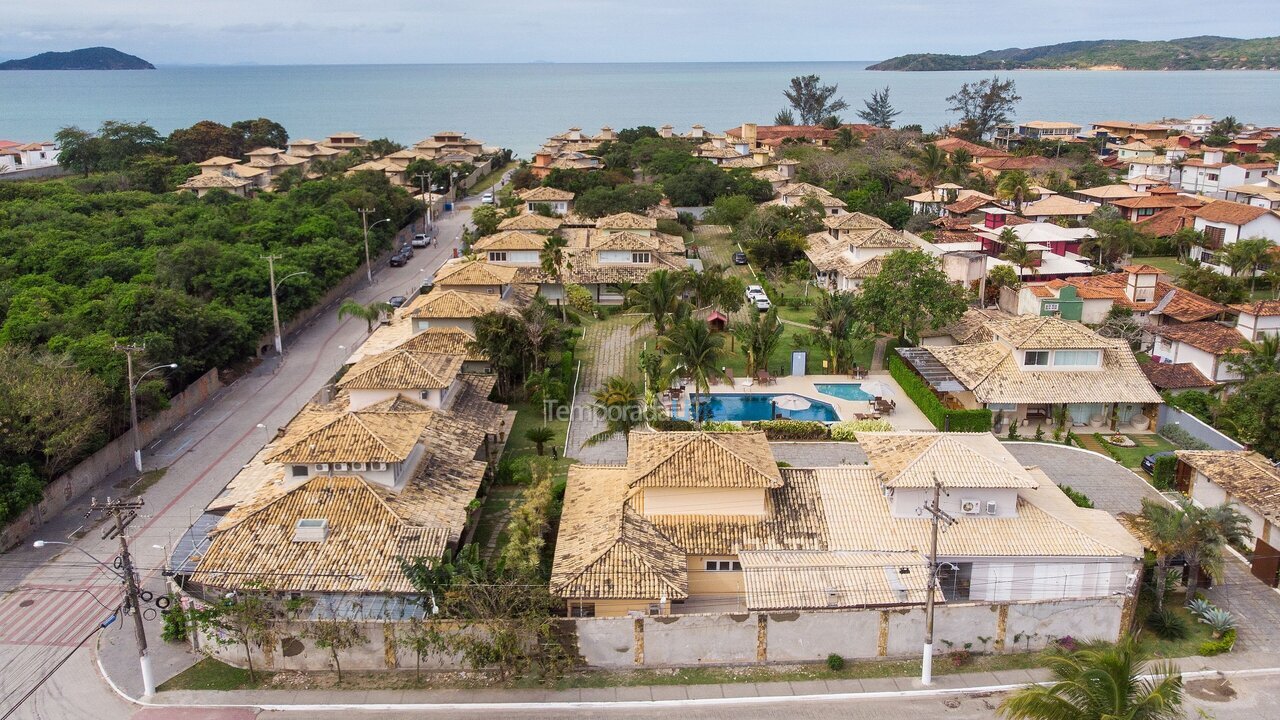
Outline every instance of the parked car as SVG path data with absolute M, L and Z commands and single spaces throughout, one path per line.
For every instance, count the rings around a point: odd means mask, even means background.
M 734 265 L 744 265 L 748 264 L 748 260 L 747 255 L 743 252 L 735 252 L 732 257 Z
M 745 293 L 748 300 L 753 302 L 760 298 L 768 298 L 761 285 L 749 285 L 746 289 Z
M 1154 468 L 1156 461 L 1159 457 L 1175 455 L 1174 451 L 1163 451 L 1151 454 L 1144 457 L 1141 462 L 1141 468 L 1149 474 L 1154 474 Z
M 390 296 L 387 302 L 394 308 L 399 308 L 405 305 L 407 301 L 407 297 L 400 295 Z
M 486 192 L 482 195 L 481 200 L 483 203 L 490 204 L 494 204 L 494 195 L 492 191 Z
M 398 253 L 404 255 L 408 259 L 412 259 L 415 254 L 413 247 L 411 243 L 405 243 L 399 249 Z
M 428 247 L 430 243 L 430 239 L 429 235 L 420 233 L 415 235 L 411 241 L 411 246 L 417 248 L 423 248 Z
M 757 309 L 762 312 L 768 311 L 772 307 L 770 300 L 766 297 L 764 295 L 757 297 L 754 304 Z
M 402 267 L 406 265 L 409 259 L 404 255 L 400 253 L 393 254 L 389 261 L 390 267 Z
M 423 280 L 420 286 L 419 291 L 420 294 L 425 294 L 431 291 L 434 285 L 432 278 L 428 278 Z

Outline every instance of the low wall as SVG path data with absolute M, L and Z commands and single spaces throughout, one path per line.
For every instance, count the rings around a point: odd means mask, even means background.
M 48 165 L 0 173 L 0 181 L 15 181 L 41 179 L 66 176 L 73 174 L 71 171 L 58 165 Z
M 0 530 L 0 550 L 6 550 L 26 538 L 48 519 L 56 515 L 76 498 L 96 485 L 119 468 L 132 462 L 133 442 L 131 433 L 127 432 L 115 439 L 45 487 L 42 500 L 36 505 L 29 508 Z M 215 369 L 208 372 L 170 400 L 170 407 L 139 423 L 139 437 L 144 447 L 194 410 L 223 386 Z
M 1243 445 L 1237 442 L 1190 414 L 1175 407 L 1163 403 L 1159 408 L 1156 425 L 1157 433 L 1167 425 L 1176 425 L 1193 437 L 1208 445 L 1213 449 L 1231 451 L 1245 449 Z

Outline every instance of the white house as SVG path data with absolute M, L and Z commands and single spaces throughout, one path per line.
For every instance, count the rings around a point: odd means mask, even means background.
M 57 165 L 59 149 L 55 143 L 47 141 L 23 144 L 0 140 L 0 173 L 12 172 L 16 171 Z
M 1161 327 L 1155 330 L 1156 340 L 1151 355 L 1156 362 L 1167 363 L 1191 363 L 1206 377 L 1218 383 L 1239 381 L 1242 377 L 1228 366 L 1227 359 L 1230 355 L 1239 351 L 1241 342 L 1246 338 L 1235 328 L 1212 321 L 1202 321 Z
M 929 244 L 910 233 L 895 230 L 878 218 L 855 212 L 824 218 L 823 222 L 827 229 L 807 236 L 806 255 L 814 266 L 816 284 L 831 291 L 849 292 L 858 290 L 865 279 L 877 275 L 882 267 L 883 257 L 896 250 L 916 250 L 928 248 Z
M 1223 261 L 1219 254 L 1225 247 L 1241 239 L 1255 237 L 1264 237 L 1280 243 L 1280 211 L 1223 200 L 1218 200 L 1193 211 L 1195 229 L 1203 234 L 1205 242 L 1203 246 L 1194 246 L 1191 250 L 1191 257 L 1211 267 L 1216 271 L 1225 274 L 1230 274 L 1230 269 Z
M 1266 336 L 1280 334 L 1280 300 L 1262 300 L 1243 304 L 1236 304 L 1229 306 L 1239 313 L 1237 320 L 1236 329 L 1245 339 L 1255 342 Z
M 526 206 L 526 212 L 532 213 L 536 212 L 538 206 L 546 206 L 554 215 L 565 216 L 570 212 L 575 194 L 571 192 L 547 186 L 540 186 L 520 192 L 519 196 Z
M 1280 510 L 1280 472 L 1272 462 L 1255 451 L 1192 451 L 1180 450 L 1176 453 L 1179 461 L 1176 476 L 1177 488 L 1187 494 L 1200 506 L 1214 506 L 1229 502 L 1248 519 L 1252 553 L 1251 565 L 1254 576 L 1273 587 L 1277 587 L 1280 568 Z
M 1215 117 L 1201 114 L 1184 119 L 1174 118 L 1160 120 L 1160 124 L 1167 125 L 1170 130 L 1201 136 L 1210 134 L 1214 125 Z
M 1275 161 L 1245 163 L 1226 161 L 1224 151 L 1220 149 L 1206 149 L 1202 159 L 1191 158 L 1183 162 L 1179 186 L 1185 191 L 1215 197 L 1225 197 L 1228 188 L 1241 185 L 1252 184 L 1265 179 L 1277 171 Z

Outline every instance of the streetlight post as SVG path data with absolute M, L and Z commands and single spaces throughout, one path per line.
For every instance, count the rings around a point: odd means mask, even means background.
M 133 353 L 145 351 L 145 346 L 123 345 L 115 345 L 114 350 L 126 353 L 127 369 L 127 379 L 129 387 L 131 422 L 131 432 L 134 448 L 134 462 L 136 470 L 141 473 L 143 468 L 136 398 L 136 389 L 148 373 L 164 368 L 175 369 L 179 366 L 175 363 L 159 365 L 151 368 L 142 373 L 135 382 L 133 378 Z
M 284 277 L 277 283 L 274 274 L 274 260 L 281 259 L 281 256 L 260 256 L 268 261 L 274 330 L 275 334 L 274 343 L 277 354 L 282 356 L 283 352 L 282 334 L 278 308 L 277 289 L 279 285 L 291 277 L 309 273 L 305 271 L 298 271 Z
M 424 221 L 423 234 L 429 233 L 432 217 L 432 203 L 430 198 L 427 193 L 426 184 L 426 180 L 430 178 L 429 174 L 420 173 L 412 177 L 419 179 L 422 196 L 426 209 L 426 213 L 424 217 Z
M 357 210 L 361 215 L 362 219 L 364 242 L 364 246 L 366 257 L 366 262 L 367 278 L 370 284 L 373 284 L 371 264 L 371 258 L 369 244 L 369 230 L 382 222 L 390 222 L 390 217 L 377 221 L 371 225 L 368 222 L 368 215 L 377 211 L 369 208 L 362 208 Z

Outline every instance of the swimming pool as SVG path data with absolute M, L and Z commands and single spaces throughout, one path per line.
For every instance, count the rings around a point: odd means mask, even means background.
M 840 419 L 833 406 L 827 403 L 809 398 L 804 398 L 811 403 L 809 408 L 802 410 L 788 410 L 774 407 L 772 400 L 780 395 L 770 394 L 714 394 L 699 396 L 700 404 L 706 407 L 704 419 L 712 420 L 753 421 L 774 419 L 774 413 L 788 419 L 833 422 Z M 684 419 L 689 419 L 689 411 L 686 406 Z
M 837 383 L 835 384 L 815 384 L 815 389 L 820 393 L 830 395 L 844 400 L 857 401 L 871 401 L 875 399 L 875 396 L 862 390 L 860 384 L 856 383 Z

